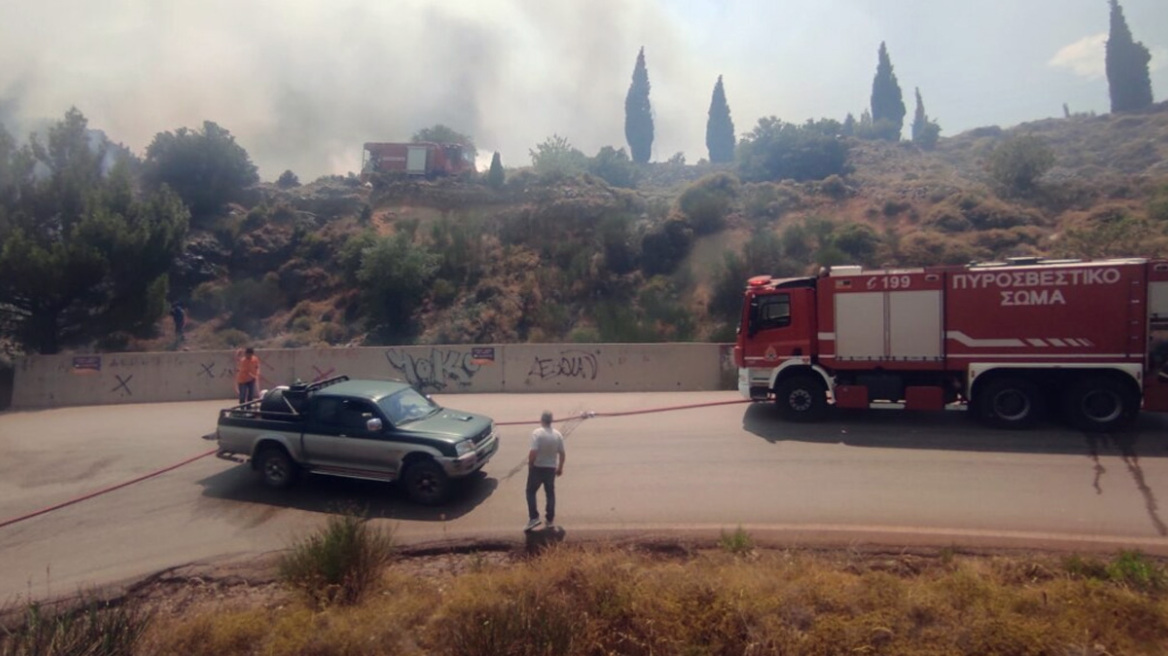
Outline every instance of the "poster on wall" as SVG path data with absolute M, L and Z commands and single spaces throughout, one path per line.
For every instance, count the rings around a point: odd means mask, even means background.
M 72 373 L 77 374 L 97 373 L 101 371 L 102 359 L 100 355 L 92 355 L 90 356 L 74 356 L 72 363 Z
M 471 363 L 476 365 L 491 364 L 495 362 L 495 347 L 471 347 Z

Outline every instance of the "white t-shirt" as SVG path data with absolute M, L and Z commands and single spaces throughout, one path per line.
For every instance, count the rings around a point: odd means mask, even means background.
M 541 426 L 532 432 L 530 449 L 537 453 L 533 465 L 539 467 L 557 468 L 559 462 L 559 455 L 564 453 L 563 437 L 561 433 L 553 428 L 546 428 Z

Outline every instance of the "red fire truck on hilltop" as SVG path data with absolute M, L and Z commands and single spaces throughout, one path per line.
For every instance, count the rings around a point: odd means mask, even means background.
M 831 403 L 840 408 L 886 407 L 936 410 L 963 405 L 988 424 L 1004 428 L 1028 428 L 1051 411 L 1083 430 L 1108 431 L 1126 428 L 1140 410 L 1168 412 L 1168 383 L 1157 375 L 1164 364 L 1160 350 L 1152 345 L 1158 331 L 1168 330 L 1168 262 L 1139 259 L 1088 261 L 1027 259 L 998 263 L 866 271 L 860 266 L 834 266 L 817 277 L 777 279 L 762 275 L 748 280 L 734 355 L 742 393 L 755 401 L 774 399 L 781 414 L 792 421 L 821 419 Z
M 362 168 L 363 173 L 380 172 L 400 172 L 412 175 L 429 176 L 455 175 L 476 169 L 470 150 L 461 144 L 450 144 L 430 142 L 395 143 L 378 143 L 370 142 L 364 144 Z

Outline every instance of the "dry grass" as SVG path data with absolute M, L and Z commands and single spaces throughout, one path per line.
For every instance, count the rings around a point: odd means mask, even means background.
M 147 653 L 219 654 L 447 654 L 461 656 L 509 654 L 948 654 L 1162 654 L 1168 644 L 1168 602 L 1162 565 L 1137 553 L 1124 553 L 1110 560 L 960 556 L 949 552 L 938 557 L 825 554 L 755 549 L 748 559 L 726 548 L 665 556 L 609 546 L 576 546 L 553 549 L 538 558 L 465 570 L 458 575 L 416 576 L 395 563 L 380 582 L 381 588 L 358 606 L 317 609 L 298 601 L 262 610 L 234 610 L 158 621 L 149 636 Z

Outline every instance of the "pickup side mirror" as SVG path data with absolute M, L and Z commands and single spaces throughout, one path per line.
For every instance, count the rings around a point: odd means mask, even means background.
M 382 420 L 379 418 L 372 418 L 367 420 L 366 425 L 366 430 L 370 432 L 378 432 L 382 431 L 383 427 Z

